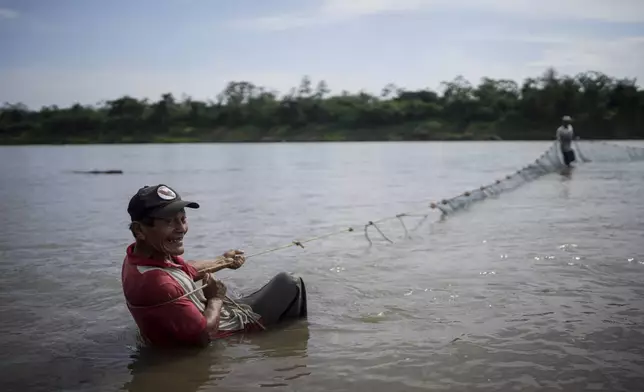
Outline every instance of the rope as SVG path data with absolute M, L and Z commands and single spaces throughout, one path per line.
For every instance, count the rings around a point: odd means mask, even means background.
M 429 216 L 429 214 L 427 214 L 423 216 L 423 217 L 411 231 L 414 232 L 420 228 L 427 219 Z
M 506 191 L 516 188 L 523 183 L 504 185 L 518 177 L 526 183 L 553 172 L 564 166 L 557 152 L 557 141 L 537 159 L 534 164 L 530 164 L 515 172 L 506 176 L 504 180 L 497 180 L 492 184 L 486 185 L 472 191 L 468 191 L 449 199 L 444 199 L 439 203 L 433 202 L 429 204 L 430 210 L 438 209 L 443 217 L 466 207 L 473 202 L 496 196 Z M 421 211 L 423 218 L 412 231 L 417 230 L 428 217 L 430 213 L 425 209 L 404 213 L 374 221 L 370 221 L 364 225 L 364 233 L 369 245 L 374 245 L 368 234 L 369 227 L 373 226 L 387 242 L 395 243 L 384 234 L 377 224 L 394 219 L 398 219 L 405 230 L 405 235 L 409 238 L 409 232 L 402 218 L 406 216 L 419 216 L 414 214 Z M 303 244 L 355 231 L 353 227 L 339 230 L 302 240 L 295 240 L 287 244 L 248 255 L 247 259 L 297 246 L 304 249 Z M 644 160 L 644 149 L 612 145 L 600 141 L 599 144 L 626 151 L 630 160 Z M 225 300 L 234 305 L 250 319 L 264 329 L 263 325 L 232 299 L 226 295 Z M 146 307 L 153 307 L 165 305 L 176 301 L 203 289 L 204 285 L 179 297 L 160 304 Z M 582 162 L 591 161 L 583 154 L 575 140 L 575 146 L 578 151 Z M 212 268 L 203 270 L 203 272 L 209 272 Z M 129 306 L 135 307 L 128 303 Z
M 300 246 L 298 247 L 304 248 L 303 244 L 338 235 L 347 232 L 352 232 L 355 230 L 351 227 L 349 227 L 344 229 L 321 235 L 313 237 L 303 240 L 299 241 L 295 240 L 288 244 L 269 249 L 252 254 L 246 256 L 246 259 L 285 249 L 295 246 Z M 207 272 L 209 270 L 203 270 Z
M 245 309 L 241 307 L 238 303 L 231 298 L 226 295 L 224 300 L 228 300 L 230 302 L 240 310 L 245 316 L 264 330 L 266 330 L 266 329 L 263 324 L 259 321 L 259 318 L 254 318 L 254 315 Z
M 409 233 L 407 229 L 403 219 L 402 218 L 407 215 L 403 213 L 403 214 L 396 215 L 399 220 L 405 232 L 405 237 L 410 238 Z
M 202 285 L 180 296 L 158 304 L 145 306 L 135 306 L 128 302 L 128 306 L 135 309 L 152 308 L 158 307 L 170 304 L 175 302 L 199 291 L 206 287 L 208 285 Z M 224 303 L 228 303 L 229 305 L 233 305 L 248 319 L 260 326 L 263 330 L 267 330 L 261 323 L 258 318 L 256 319 L 253 314 L 252 314 L 242 307 L 235 301 L 227 295 L 226 295 L 223 300 Z
M 483 186 L 476 190 L 467 191 L 460 195 L 447 199 L 443 199 L 440 203 L 432 202 L 429 205 L 431 209 L 438 209 L 443 217 L 444 216 L 463 208 L 474 201 L 483 200 L 489 197 L 497 196 L 505 191 L 517 188 L 521 183 L 512 184 L 505 186 L 503 185 L 518 177 L 526 183 L 532 181 L 544 175 L 554 172 L 563 166 L 558 154 L 558 142 L 555 141 L 535 162 L 524 167 L 511 174 L 505 176 L 504 180 L 497 180 L 493 183 Z M 426 209 L 401 213 L 391 217 L 387 217 L 374 221 L 369 221 L 364 226 L 364 235 L 370 246 L 373 245 L 368 230 L 372 225 L 388 243 L 395 243 L 384 234 L 377 224 L 394 219 L 398 219 L 402 225 L 406 236 L 410 235 L 402 218 L 414 216 L 418 212 L 423 211 L 422 219 L 413 231 L 420 227 L 430 214 Z M 303 244 L 348 232 L 354 232 L 353 227 L 341 230 L 299 241 L 295 240 L 290 243 L 249 255 L 246 259 L 296 246 L 304 248 Z M 644 159 L 644 149 L 631 147 L 624 147 L 613 145 L 603 142 L 599 142 L 600 144 L 625 150 L 631 160 L 635 160 L 634 155 L 639 159 Z M 576 140 L 574 142 L 582 162 L 591 161 L 582 152 Z

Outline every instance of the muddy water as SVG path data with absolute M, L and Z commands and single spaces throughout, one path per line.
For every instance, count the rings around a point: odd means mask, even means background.
M 495 180 L 531 162 L 551 145 L 547 142 L 393 143 L 0 147 L 0 210 L 4 224 L 0 226 L 0 376 L 6 390 L 55 391 L 195 391 L 304 390 L 309 391 L 528 390 L 639 390 L 644 381 L 644 164 L 589 164 L 576 168 L 568 179 L 555 173 L 442 221 L 434 214 L 418 227 L 421 217 L 404 218 L 411 237 L 407 239 L 398 220 L 379 226 L 394 245 L 370 231 L 374 245 L 369 247 L 361 228 L 365 222 L 423 206 L 426 200 L 446 198 Z M 353 233 L 250 259 L 241 269 L 218 275 L 240 294 L 255 289 L 281 270 L 304 276 L 309 297 L 309 318 L 269 332 L 221 340 L 205 350 L 157 353 L 136 348 L 135 326 L 123 303 L 119 277 L 124 250 L 131 240 L 127 227 L 126 202 L 139 186 L 161 182 L 175 187 L 184 197 L 200 201 L 202 208 L 189 214 L 190 230 L 186 238 L 187 259 L 209 258 L 231 248 L 241 248 L 250 253 L 351 225 L 360 228 Z M 72 174 L 72 170 L 96 169 L 124 169 L 124 175 L 98 176 Z

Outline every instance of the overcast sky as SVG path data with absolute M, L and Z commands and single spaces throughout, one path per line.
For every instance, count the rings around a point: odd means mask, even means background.
M 475 84 L 484 76 L 518 80 L 539 75 L 550 65 L 568 75 L 593 69 L 618 77 L 636 77 L 644 81 L 644 0 L 109 0 L 0 0 L 0 102 L 23 102 L 35 108 L 45 105 L 91 104 L 125 95 L 155 99 L 167 91 L 179 97 L 184 93 L 198 99 L 213 99 L 230 80 L 245 80 L 283 92 L 298 85 L 302 75 L 309 75 L 315 82 L 324 78 L 334 93 L 342 90 L 379 92 L 389 81 L 406 88 L 440 88 L 440 82 L 462 75 Z

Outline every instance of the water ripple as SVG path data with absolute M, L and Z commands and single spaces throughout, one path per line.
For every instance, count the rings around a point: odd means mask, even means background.
M 0 189 L 5 202 L 0 209 L 7 224 L 0 231 L 0 346 L 0 369 L 5 390 L 142 391 L 356 390 L 361 391 L 577 390 L 636 391 L 644 384 L 644 273 L 640 222 L 644 221 L 641 169 L 634 166 L 583 166 L 564 183 L 556 174 L 470 208 L 467 212 L 441 222 L 436 216 L 409 218 L 408 229 L 422 222 L 408 239 L 398 221 L 380 226 L 394 244 L 379 239 L 369 248 L 361 231 L 249 260 L 241 270 L 219 272 L 234 292 L 243 293 L 260 286 L 280 270 L 293 271 L 305 277 L 309 299 L 309 319 L 265 333 L 236 336 L 216 342 L 206 349 L 167 353 L 151 352 L 137 347 L 136 328 L 123 302 L 119 277 L 125 246 L 131 242 L 124 202 L 142 181 L 171 183 L 187 197 L 202 201 L 202 208 L 189 216 L 187 259 L 209 258 L 235 246 L 253 252 L 408 210 L 405 201 L 434 200 L 478 186 L 486 178 L 495 178 L 524 165 L 527 157 L 539 155 L 547 143 L 495 143 L 375 143 L 283 145 L 107 146 L 26 149 L 17 154 L 5 148 L 0 161 L 16 169 L 6 174 L 14 186 Z M 128 174 L 117 178 L 73 176 L 63 173 L 71 163 L 91 167 L 108 166 L 117 159 Z

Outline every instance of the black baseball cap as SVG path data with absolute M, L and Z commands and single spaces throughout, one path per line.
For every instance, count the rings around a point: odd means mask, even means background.
M 160 184 L 153 186 L 145 186 L 139 189 L 138 191 L 131 199 L 128 206 L 128 212 L 132 221 L 137 221 L 146 217 L 161 218 L 172 217 L 185 207 L 199 209 L 199 204 L 195 202 L 182 200 L 180 196 L 176 191 L 164 184 Z

